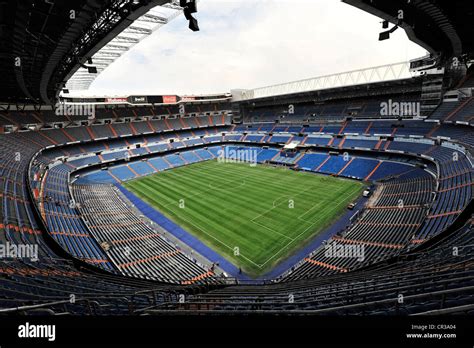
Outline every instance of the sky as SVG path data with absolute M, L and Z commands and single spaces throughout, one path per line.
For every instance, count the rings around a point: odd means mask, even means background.
M 89 90 L 78 94 L 83 95 L 97 95 L 120 96 L 151 94 L 155 95 L 166 94 L 191 95 L 229 92 L 233 89 L 249 89 L 385 64 L 405 61 L 425 55 L 425 50 L 409 40 L 402 29 L 393 33 L 390 40 L 378 42 L 378 33 L 382 31 L 381 19 L 337 0 L 201 0 L 198 5 L 198 13 L 194 16 L 199 20 L 200 32 L 191 32 L 183 14 L 137 45 L 99 75 Z

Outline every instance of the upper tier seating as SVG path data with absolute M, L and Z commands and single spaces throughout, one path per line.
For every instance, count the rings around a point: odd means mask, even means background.
M 430 117 L 430 119 L 445 121 L 458 122 L 462 122 L 473 123 L 474 119 L 474 97 L 473 97 L 458 101 L 446 101 L 441 104 L 433 113 Z
M 366 99 L 343 101 L 327 101 L 316 104 L 296 104 L 291 108 L 288 106 L 279 106 L 249 109 L 246 113 L 245 122 L 249 123 L 270 122 L 274 122 L 278 120 L 281 123 L 298 123 L 311 122 L 319 120 L 343 120 L 348 117 L 363 119 L 397 118 L 397 115 L 382 115 L 382 103 L 388 103 L 387 99 L 377 99 Z M 419 96 L 416 93 L 399 97 L 392 98 L 392 103 L 415 103 L 419 101 Z M 409 118 L 417 115 L 402 115 L 402 117 Z
M 58 108 L 58 111 L 54 110 L 34 110 L 18 111 L 14 110 L 6 111 L 0 111 L 0 125 L 10 125 L 19 127 L 28 125 L 39 124 L 39 125 L 57 123 L 69 124 L 73 122 L 80 123 L 88 120 L 89 115 L 82 115 L 79 113 L 76 115 L 67 115 Z M 115 106 L 104 108 L 95 105 L 93 109 L 95 119 L 100 120 L 111 120 L 126 119 L 131 120 L 143 117 L 181 115 L 179 105 L 162 106 L 156 105 L 154 107 L 150 106 L 142 107 L 121 107 Z M 193 123 L 189 126 L 194 128 L 194 116 L 203 115 L 199 120 L 203 124 L 216 125 L 223 124 L 222 117 L 213 114 L 220 114 L 227 110 L 231 110 L 231 105 L 227 102 L 207 104 L 198 105 L 185 104 L 185 112 L 184 116 Z M 209 117 L 208 121 L 203 119 Z

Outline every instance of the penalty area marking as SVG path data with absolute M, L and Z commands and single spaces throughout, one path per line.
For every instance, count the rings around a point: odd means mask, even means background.
M 183 217 L 181 217 L 179 218 L 185 221 L 213 239 L 227 248 L 233 251 L 234 251 L 234 247 L 232 247 L 223 242 L 219 239 L 211 234 L 207 232 L 202 228 L 195 223 L 194 223 Z M 254 265 L 260 268 L 262 268 L 260 266 L 249 258 L 240 253 L 240 251 L 238 257 L 241 257 L 245 259 Z
M 272 256 L 266 261 L 258 267 L 261 268 L 285 249 L 292 243 L 305 233 L 316 223 L 320 221 L 323 217 L 327 216 L 328 212 L 324 212 L 326 213 L 314 222 L 307 228 L 305 230 L 295 237 L 293 241 L 291 241 L 284 246 L 276 253 Z M 330 210 L 331 211 L 338 207 L 343 203 L 345 202 L 346 198 L 353 194 L 354 193 L 360 189 L 357 186 L 356 189 L 351 191 L 339 202 L 335 205 L 333 207 L 335 208 Z M 333 206 L 327 206 L 325 209 L 330 208 Z

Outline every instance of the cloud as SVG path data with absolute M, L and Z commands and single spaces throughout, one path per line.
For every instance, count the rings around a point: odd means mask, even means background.
M 404 61 L 424 55 L 426 51 L 408 40 L 403 30 L 396 31 L 390 40 L 378 42 L 378 34 L 381 30 L 380 19 L 342 2 L 331 0 L 200 0 L 197 16 L 202 31 L 193 34 L 187 27 L 187 22 L 182 15 L 136 46 L 102 73 L 92 85 L 88 95 L 171 94 L 201 94 L 226 92 L 236 88 L 253 88 L 379 65 Z

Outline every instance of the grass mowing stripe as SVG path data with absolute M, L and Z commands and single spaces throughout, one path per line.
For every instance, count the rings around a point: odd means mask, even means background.
M 214 160 L 177 168 L 144 178 L 131 181 L 125 184 L 127 188 L 152 205 L 252 276 L 257 276 L 267 271 L 281 260 L 294 253 L 342 213 L 346 205 L 361 193 L 362 184 L 358 182 L 264 166 L 251 167 L 247 164 L 218 163 Z M 240 256 L 235 256 L 233 252 L 236 245 L 240 250 Z M 184 199 L 184 208 L 179 207 L 179 199 Z M 290 199 L 294 201 L 294 208 L 288 204 Z M 339 202 L 339 207 L 333 207 L 335 202 Z
M 278 232 L 272 231 L 273 233 L 280 234 Z M 279 235 L 283 236 L 285 235 L 281 234 Z M 229 197 L 230 200 L 232 197 Z M 241 198 L 238 200 L 241 201 Z M 217 191 L 216 194 L 218 195 Z M 192 179 L 193 178 L 189 179 L 192 180 Z M 248 202 L 251 203 L 253 202 Z
M 323 213 L 321 217 L 308 227 L 308 229 L 304 230 L 301 234 L 297 236 L 296 240 L 301 236 L 315 224 L 320 223 L 322 219 L 326 218 L 332 214 L 333 214 L 335 210 L 334 207 L 328 206 L 323 210 L 328 210 L 328 212 Z M 354 192 L 360 192 L 359 188 L 355 187 L 354 191 L 350 192 L 347 196 L 343 196 L 343 199 L 337 201 L 335 207 L 336 209 L 341 206 L 341 203 L 346 203 L 345 197 L 346 198 L 354 194 Z M 267 260 L 264 264 L 264 265 L 272 259 L 276 257 L 278 255 L 276 254 L 275 254 Z M 282 252 L 285 249 L 281 249 Z M 286 248 L 290 243 L 285 247 Z M 322 225 L 320 226 L 324 226 L 326 225 Z

